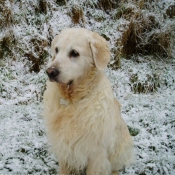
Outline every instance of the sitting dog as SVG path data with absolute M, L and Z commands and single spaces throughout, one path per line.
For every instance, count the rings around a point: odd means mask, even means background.
M 56 36 L 52 42 L 51 50 L 52 52 L 52 59 L 46 71 L 50 81 L 47 82 L 47 88 L 44 94 L 44 117 L 48 138 L 59 161 L 60 170 L 60 174 L 69 175 L 73 173 L 78 174 L 84 171 L 88 175 L 104 175 L 117 174 L 117 171 L 134 162 L 133 142 L 132 138 L 124 121 L 121 116 L 121 111 L 119 102 L 114 97 L 112 89 L 109 81 L 105 75 L 104 71 L 110 59 L 110 54 L 108 45 L 106 40 L 97 33 L 81 28 L 72 28 L 68 29 L 64 29 L 60 34 Z

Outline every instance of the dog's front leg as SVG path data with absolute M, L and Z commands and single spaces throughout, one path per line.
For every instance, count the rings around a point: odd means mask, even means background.
M 70 175 L 71 173 L 71 172 L 68 167 L 67 164 L 64 164 L 60 162 L 59 164 L 60 170 L 59 175 Z
M 110 175 L 111 173 L 111 165 L 108 159 L 107 158 L 106 154 L 102 153 L 98 153 L 100 154 L 95 155 L 90 158 L 89 159 L 87 167 L 87 175 Z

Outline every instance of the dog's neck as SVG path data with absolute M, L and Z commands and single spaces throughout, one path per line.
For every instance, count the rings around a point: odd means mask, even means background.
M 100 71 L 95 67 L 93 67 L 92 70 L 88 71 L 87 72 L 85 75 L 76 82 L 71 83 L 73 84 L 65 85 L 58 84 L 63 99 L 68 101 L 71 102 L 76 102 L 84 98 L 85 97 L 87 97 L 90 92 L 96 87 L 99 80 L 100 79 L 101 71 Z

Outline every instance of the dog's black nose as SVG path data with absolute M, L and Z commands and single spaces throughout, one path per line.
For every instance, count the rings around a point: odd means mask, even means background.
M 47 74 L 50 79 L 52 79 L 56 77 L 58 74 L 59 76 L 59 72 L 56 68 L 52 67 L 50 69 L 49 67 L 46 71 Z

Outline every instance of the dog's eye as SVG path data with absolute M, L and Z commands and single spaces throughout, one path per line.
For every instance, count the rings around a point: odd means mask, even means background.
M 56 54 L 59 52 L 58 47 L 56 47 L 55 50 Z
M 79 53 L 75 50 L 71 50 L 70 54 L 68 55 L 71 57 L 78 57 L 79 55 Z

